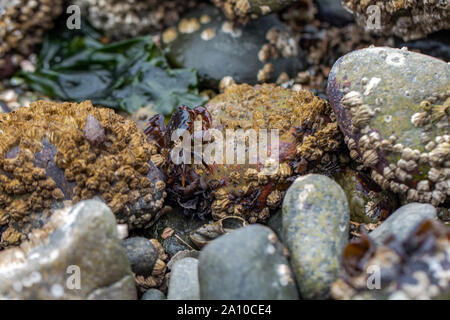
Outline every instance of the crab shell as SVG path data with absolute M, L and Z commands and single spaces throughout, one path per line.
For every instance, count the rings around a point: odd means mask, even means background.
M 96 108 L 88 101 L 79 104 L 38 101 L 25 108 L 6 114 L 0 114 L 0 244 L 4 247 L 20 243 L 32 229 L 41 227 L 48 218 L 51 209 L 65 200 L 76 202 L 98 196 L 108 205 L 116 216 L 119 223 L 126 223 L 131 227 L 140 227 L 150 222 L 162 206 L 166 194 L 163 176 L 151 159 L 158 159 L 156 147 L 149 142 L 143 132 L 136 128 L 136 124 L 118 115 L 112 110 L 104 108 Z
M 226 161 L 226 147 L 224 142 L 222 162 L 190 163 L 178 167 L 168 164 L 172 168 L 167 171 L 169 195 L 190 214 L 195 214 L 201 217 L 211 213 L 213 218 L 218 220 L 228 216 L 236 216 L 241 217 L 252 223 L 265 220 L 273 210 L 280 206 L 284 193 L 296 176 L 311 172 L 324 171 L 334 163 L 335 157 L 331 153 L 338 150 L 341 144 L 341 135 L 327 102 L 315 96 L 309 91 L 296 92 L 272 85 L 259 85 L 254 87 L 245 84 L 230 86 L 225 92 L 212 100 L 201 110 L 203 116 L 209 115 L 209 120 L 203 122 L 223 135 L 226 141 L 226 130 L 253 129 L 260 140 L 261 128 L 268 135 L 267 146 L 267 155 L 264 159 L 260 154 L 250 162 L 249 151 L 250 144 L 247 140 L 244 146 L 245 159 L 240 164 L 236 157 L 231 163 Z M 270 130 L 278 130 L 279 139 L 278 150 L 278 166 L 272 166 L 271 157 L 274 153 Z M 240 153 L 235 144 L 231 151 L 235 156 Z M 200 113 L 191 110 L 191 120 Z M 207 147 L 214 140 L 209 138 L 203 145 Z M 184 123 L 178 127 L 192 127 Z M 181 118 L 178 112 L 177 119 Z

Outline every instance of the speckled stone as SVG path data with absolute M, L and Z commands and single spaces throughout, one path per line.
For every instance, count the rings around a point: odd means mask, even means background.
M 136 289 L 128 260 L 118 237 L 115 216 L 105 204 L 96 200 L 88 200 L 54 213 L 51 218 L 49 229 L 36 231 L 36 239 L 48 233 L 38 244 L 22 243 L 24 249 L 10 248 L 0 253 L 0 299 L 36 299 L 40 300 L 57 299 L 136 299 Z M 78 289 L 76 278 L 78 274 L 80 280 Z
M 126 254 L 131 264 L 132 271 L 137 275 L 150 276 L 153 270 L 155 264 L 158 258 L 158 253 L 156 249 L 153 245 L 150 240 L 142 237 L 132 237 L 122 241 L 122 245 L 124 246 Z
M 275 300 L 298 299 L 295 283 L 282 245 L 278 240 L 274 232 L 268 228 L 261 225 L 253 225 L 230 232 L 218 238 L 210 243 L 201 251 L 199 261 L 199 273 L 201 300 Z
M 274 27 L 282 31 L 292 38 L 291 45 L 296 44 L 296 40 L 279 19 L 274 15 L 267 16 L 252 21 L 245 26 L 239 26 L 233 27 L 231 22 L 227 21 L 219 9 L 210 6 L 195 10 L 184 15 L 178 25 L 163 33 L 162 42 L 169 50 L 169 56 L 176 65 L 196 69 L 203 83 L 211 87 L 216 87 L 221 79 L 230 75 L 236 83 L 244 83 L 253 84 L 258 83 L 258 72 L 263 69 L 266 64 L 272 64 L 273 71 L 264 82 L 275 82 L 282 72 L 286 72 L 290 77 L 294 77 L 298 72 L 304 69 L 304 54 L 301 49 L 297 47 L 297 54 L 284 57 L 279 49 L 279 56 L 266 61 L 258 59 L 258 55 L 264 44 L 270 44 L 266 38 L 268 31 Z M 197 21 L 198 27 L 195 31 L 183 32 L 184 28 L 180 23 L 188 21 Z M 202 17 L 209 17 L 208 22 L 202 23 Z M 174 33 L 176 37 L 172 40 Z
M 378 47 L 354 51 L 339 59 L 332 68 L 328 81 L 328 95 L 341 130 L 344 134 L 352 158 L 372 169 L 372 179 L 385 189 L 390 189 L 401 196 L 408 202 L 430 203 L 436 206 L 445 202 L 450 194 L 449 180 L 450 158 L 450 140 L 448 119 L 450 102 L 450 65 L 443 61 L 435 58 L 405 50 Z
M 177 261 L 173 266 L 171 273 L 168 292 L 168 300 L 200 300 L 200 294 L 198 274 L 198 260 L 194 258 L 184 258 L 184 259 Z
M 149 289 L 142 295 L 141 300 L 166 300 L 166 296 L 160 290 L 156 289 Z
M 341 253 L 348 241 L 349 223 L 349 210 L 345 193 L 338 184 L 326 176 L 314 174 L 310 174 L 296 179 L 292 186 L 287 191 L 283 204 L 282 228 L 284 242 L 289 249 L 291 256 L 291 264 L 302 298 L 309 299 L 328 299 L 330 286 L 338 278 L 340 267 L 340 259 Z
M 423 221 L 429 219 L 437 219 L 437 213 L 436 208 L 428 204 L 415 203 L 411 203 L 401 207 L 397 210 L 385 221 L 376 229 L 370 233 L 370 236 L 375 242 L 379 246 L 391 236 L 395 237 L 397 241 L 401 242 L 405 240 L 410 233 Z

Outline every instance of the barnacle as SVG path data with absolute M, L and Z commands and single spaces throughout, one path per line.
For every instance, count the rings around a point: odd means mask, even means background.
M 416 0 L 390 0 L 381 2 L 377 0 L 343 0 L 343 5 L 354 13 L 358 24 L 366 27 L 369 23 L 376 24 L 377 22 L 376 18 L 379 16 L 380 26 L 375 25 L 373 30 L 379 34 L 388 35 L 393 34 L 403 38 L 404 40 L 417 39 L 439 30 L 447 29 L 450 27 L 449 10 L 448 2 L 435 0 L 430 1 Z
M 143 226 L 152 220 L 163 204 L 165 193 L 165 184 L 160 171 L 151 161 L 152 156 L 157 155 L 157 147 L 149 142 L 143 132 L 139 131 L 134 122 L 126 120 L 109 109 L 93 107 L 89 100 L 79 104 L 38 101 L 25 108 L 6 114 L 0 114 L 0 233 L 2 246 L 17 244 L 34 228 L 45 222 L 49 214 L 47 209 L 53 208 L 56 203 L 63 200 L 70 200 L 76 202 L 97 196 L 102 198 L 116 215 L 118 223 L 127 223 L 131 227 Z
M 99 29 L 104 30 L 107 35 L 116 39 L 123 39 L 147 34 L 153 31 L 160 30 L 174 23 L 178 20 L 181 13 L 186 9 L 194 7 L 197 1 L 193 0 L 167 0 L 163 1 L 153 0 L 110 0 L 106 1 L 100 0 L 75 0 L 74 3 L 82 7 L 85 14 L 92 25 Z
M 343 272 L 340 279 L 333 284 L 331 291 L 333 298 L 339 299 L 438 299 L 447 297 L 450 293 L 450 283 L 448 275 L 448 268 L 450 256 L 450 232 L 447 227 L 439 222 L 431 220 L 427 220 L 418 225 L 415 229 L 403 243 L 392 238 L 387 240 L 385 244 L 378 248 L 366 234 L 359 239 L 347 245 L 343 252 L 342 262 Z
M 212 0 L 213 3 L 223 11 L 227 18 L 231 20 L 235 20 L 241 23 L 247 23 L 251 19 L 256 18 L 260 16 L 269 14 L 277 11 L 282 9 L 287 6 L 295 2 L 296 1 L 290 0 L 231 0 Z
M 14 71 L 26 57 L 32 53 L 33 48 L 41 42 L 44 32 L 53 26 L 53 21 L 62 11 L 62 0 L 37 0 L 33 1 L 23 0 L 17 0 L 13 1 L 2 1 L 0 4 L 0 79 L 11 75 Z
M 252 223 L 267 219 L 271 209 L 275 209 L 281 204 L 284 193 L 296 176 L 312 172 L 327 171 L 331 163 L 337 162 L 334 152 L 340 147 L 342 138 L 328 103 L 305 90 L 296 92 L 270 84 L 259 85 L 254 87 L 244 84 L 227 87 L 224 93 L 215 97 L 201 111 L 207 120 L 203 122 L 201 134 L 194 135 L 204 137 L 201 161 L 173 165 L 171 161 L 167 161 L 168 191 L 171 198 L 184 208 L 186 213 L 204 216 L 211 213 L 214 219 L 219 219 L 229 216 L 239 216 Z M 173 116 L 168 127 L 195 129 L 191 121 L 199 115 L 198 111 L 182 109 Z M 220 134 L 223 140 L 211 133 L 204 128 Z M 209 157 L 204 158 L 207 149 L 211 152 Z M 169 137 L 172 130 L 166 130 L 165 136 Z M 275 143 L 276 139 L 272 134 L 278 136 L 278 145 Z M 199 159 L 197 153 L 191 159 Z

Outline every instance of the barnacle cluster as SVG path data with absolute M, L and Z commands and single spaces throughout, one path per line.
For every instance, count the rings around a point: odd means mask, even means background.
M 19 244 L 33 228 L 39 227 L 48 217 L 49 211 L 58 201 L 69 200 L 76 202 L 97 196 L 101 197 L 114 213 L 119 223 L 126 223 L 131 227 L 140 227 L 150 222 L 162 206 L 165 195 L 165 184 L 160 171 L 150 159 L 158 159 L 157 148 L 147 141 L 146 136 L 137 128 L 135 123 L 115 114 L 113 110 L 104 108 L 96 108 L 88 101 L 81 103 L 59 103 L 38 101 L 25 108 L 6 114 L 0 114 L 0 245 L 5 246 Z
M 450 231 L 446 226 L 436 221 L 428 220 L 420 224 L 403 243 L 393 239 L 388 240 L 384 245 L 378 248 L 367 235 L 347 245 L 343 252 L 342 262 L 343 266 L 343 273 L 340 279 L 333 284 L 331 291 L 333 298 L 340 299 L 448 299 L 450 292 L 450 282 L 448 274 L 448 266 L 450 262 Z
M 4 78 L 12 74 L 14 71 L 26 57 L 32 53 L 33 48 L 41 42 L 45 31 L 50 29 L 53 25 L 53 20 L 62 13 L 62 0 L 9 0 L 0 2 L 0 79 Z
M 448 122 L 450 98 L 444 93 L 439 97 L 431 98 L 434 102 L 439 99 L 445 101 L 441 104 L 432 104 L 427 100 L 421 101 L 422 112 L 414 113 L 410 122 L 416 127 L 422 127 L 423 131 L 421 138 L 422 142 L 425 146 L 424 150 L 413 149 L 400 143 L 395 135 L 384 138 L 376 131 L 370 128 L 370 123 L 376 112 L 369 105 L 363 104 L 360 91 L 350 91 L 342 97 L 341 104 L 352 113 L 351 128 L 354 135 L 345 137 L 345 141 L 349 148 L 351 157 L 369 168 L 374 168 L 371 173 L 372 179 L 385 189 L 390 189 L 396 193 L 406 195 L 407 200 L 411 202 L 417 201 L 430 203 L 436 206 L 446 201 L 450 190 L 448 186 L 449 180 L 450 134 L 437 135 L 434 139 L 430 138 L 437 129 L 443 133 L 448 127 Z M 395 163 L 385 163 L 379 154 L 397 159 Z M 429 167 L 428 173 L 422 174 L 422 168 Z M 384 116 L 384 122 L 390 122 L 390 116 Z M 416 180 L 422 176 L 422 180 Z
M 136 284 L 140 291 L 144 292 L 151 288 L 157 288 L 165 292 L 167 288 L 167 279 L 166 274 L 167 268 L 166 261 L 168 257 L 162 245 L 155 239 L 149 239 L 149 240 L 157 251 L 158 257 L 152 270 L 149 270 L 149 274 L 137 274 L 133 272 L 133 276 Z
M 194 7 L 197 1 L 193 0 L 166 0 L 162 1 L 156 0 L 110 0 L 106 1 L 102 0 L 75 0 L 74 3 L 81 6 L 86 14 L 91 24 L 95 27 L 104 31 L 110 37 L 116 39 L 122 39 L 147 34 L 154 31 L 158 31 L 178 21 L 180 15 L 185 9 Z
M 401 37 L 406 41 L 421 38 L 431 33 L 441 30 L 450 28 L 450 9 L 448 1 L 434 0 L 390 0 L 386 1 L 370 0 L 342 0 L 344 6 L 355 14 L 358 24 L 365 27 L 370 23 L 375 27 L 372 30 L 380 34 L 387 35 L 395 35 Z M 378 16 L 380 25 L 376 25 Z
M 389 71 L 392 66 L 402 67 L 406 57 L 422 62 L 423 56 L 419 54 L 410 52 L 405 49 L 391 51 L 386 48 L 373 48 L 354 52 L 349 55 L 361 55 L 371 52 L 376 53 L 377 69 L 373 74 L 370 67 L 360 66 L 358 73 L 335 74 L 335 70 L 340 67 L 343 60 L 346 70 L 351 70 L 358 59 L 339 60 L 331 71 L 328 84 L 328 92 L 352 159 L 371 169 L 371 178 L 385 190 L 389 189 L 399 195 L 403 201 L 428 203 L 437 206 L 446 202 L 450 194 L 450 136 L 448 132 L 449 124 L 448 120 L 449 114 L 450 95 L 447 64 L 435 59 L 426 60 L 429 64 L 436 63 L 443 66 L 442 77 L 433 82 L 434 92 L 420 95 L 420 82 L 431 74 L 424 73 L 418 74 L 411 72 L 407 77 L 416 77 L 417 81 L 407 82 L 409 78 L 395 78 Z M 394 85 L 402 88 L 403 95 L 388 94 Z M 338 82 L 347 84 L 338 95 Z
M 214 142 L 216 147 L 223 143 L 223 148 L 216 148 L 211 153 L 213 161 L 209 163 L 194 163 L 181 166 L 173 166 L 168 169 L 168 191 L 186 211 L 202 216 L 211 213 L 215 220 L 230 216 L 242 217 L 251 223 L 265 220 L 270 214 L 270 209 L 276 209 L 281 203 L 285 192 L 296 176 L 312 172 L 328 171 L 338 162 L 334 153 L 341 146 L 341 135 L 329 105 L 326 101 L 315 96 L 311 92 L 304 90 L 296 92 L 270 84 L 258 85 L 254 87 L 243 84 L 227 87 L 224 93 L 217 96 L 206 105 L 202 113 L 208 117 L 207 126 L 221 133 L 224 141 L 217 143 L 217 136 L 212 135 L 206 138 L 206 146 Z M 272 131 L 278 135 L 278 146 L 272 143 Z M 278 159 L 275 158 L 275 148 L 278 148 Z M 235 132 L 237 136 L 229 136 L 230 132 Z M 260 138 L 266 133 L 266 140 Z M 259 150 L 255 149 L 257 143 Z
M 296 1 L 290 0 L 212 0 L 213 3 L 223 11 L 227 18 L 231 20 L 235 20 L 241 23 L 247 23 L 251 19 L 255 19 L 260 16 L 265 15 L 278 11 L 291 4 Z

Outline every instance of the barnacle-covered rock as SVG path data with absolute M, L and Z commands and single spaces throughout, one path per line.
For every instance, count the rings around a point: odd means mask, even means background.
M 377 223 L 386 219 L 398 206 L 398 200 L 395 194 L 394 194 L 388 190 L 382 190 L 368 175 L 363 172 L 359 172 L 349 167 L 347 167 L 336 173 L 333 177 L 346 194 L 350 211 L 350 219 L 355 222 L 360 223 L 365 223 L 369 224 L 373 223 Z
M 374 26 L 371 29 L 380 34 L 389 35 L 393 34 L 407 40 L 422 38 L 431 33 L 444 29 L 450 29 L 450 9 L 448 1 L 432 0 L 428 1 L 422 0 L 390 0 L 386 1 L 368 0 L 343 0 L 343 5 L 354 13 L 357 21 L 360 25 L 366 27 L 369 23 Z M 380 25 L 376 25 L 378 16 Z
M 232 20 L 236 20 L 242 23 L 247 23 L 250 19 L 254 19 L 280 10 L 297 1 L 295 0 L 212 0 L 213 3 L 222 10 L 228 19 Z
M 210 6 L 204 6 L 184 15 L 178 24 L 165 30 L 162 36 L 163 45 L 169 49 L 169 57 L 175 65 L 196 69 L 201 80 L 208 86 L 217 87 L 221 79 L 228 76 L 232 77 L 235 82 L 253 84 L 260 82 L 274 82 L 283 72 L 292 77 L 298 72 L 304 68 L 304 53 L 298 46 L 296 39 L 276 16 L 272 15 L 258 19 L 245 26 L 238 26 L 229 21 L 225 17 L 217 8 Z
M 181 13 L 188 8 L 194 7 L 198 1 L 192 0 L 111 0 L 106 1 L 102 0 L 75 0 L 74 3 L 80 6 L 93 26 L 103 31 L 112 38 L 117 40 L 149 34 L 151 32 L 161 30 L 177 21 Z
M 448 299 L 450 292 L 450 280 L 448 275 L 450 262 L 450 230 L 438 221 L 428 220 L 418 226 L 405 241 L 401 242 L 394 240 L 389 241 L 382 246 L 377 248 L 367 235 L 352 243 L 348 244 L 343 253 L 343 273 L 340 279 L 333 284 L 331 291 L 333 298 L 340 299 Z
M 63 2 L 62 0 L 17 0 L 11 1 L 9 0 L 0 2 L 0 79 L 5 78 L 13 74 L 15 70 L 26 57 L 31 54 L 35 46 L 41 43 L 45 31 L 53 27 L 53 20 L 61 14 Z
M 70 200 L 74 202 L 99 196 L 111 208 L 119 223 L 127 223 L 130 228 L 143 226 L 147 224 L 156 216 L 163 203 L 165 195 L 165 185 L 161 173 L 152 161 L 158 156 L 156 146 L 148 142 L 143 132 L 138 130 L 135 123 L 115 114 L 113 110 L 104 108 L 96 108 L 88 101 L 79 104 L 38 101 L 25 108 L 6 114 L 0 114 L 0 233 L 2 246 L 19 244 L 33 228 L 39 228 L 48 217 L 49 209 L 62 200 Z
M 172 199 L 184 208 L 186 212 L 202 217 L 211 212 L 213 218 L 218 220 L 227 216 L 240 216 L 252 223 L 264 220 L 269 217 L 270 211 L 278 208 L 282 202 L 285 191 L 297 176 L 312 172 L 332 172 L 338 162 L 334 153 L 341 145 L 341 135 L 328 103 L 305 90 L 296 92 L 270 84 L 258 85 L 254 87 L 244 84 L 229 86 L 224 93 L 215 97 L 203 108 L 192 110 L 181 108 L 175 113 L 167 127 L 158 131 L 166 131 L 165 136 L 170 137 L 174 129 L 190 129 L 194 142 L 202 136 L 203 149 L 200 157 L 194 146 L 192 159 L 183 154 L 184 162 L 180 165 L 174 164 L 172 145 L 166 146 L 172 150 L 165 169 L 168 176 L 168 191 Z M 198 117 L 205 120 L 197 131 L 193 122 Z
M 294 181 L 296 176 L 312 172 L 326 172 L 334 167 L 338 161 L 333 153 L 340 147 L 341 137 L 338 127 L 328 103 L 305 90 L 295 92 L 273 85 L 268 84 L 263 86 L 236 85 L 229 88 L 222 94 L 210 101 L 206 106 L 212 117 L 212 127 L 226 133 L 226 130 L 253 130 L 260 136 L 267 133 L 268 138 L 266 155 L 260 148 L 265 145 L 259 140 L 259 158 L 256 164 L 251 164 L 250 158 L 242 164 L 237 163 L 216 165 L 208 175 L 209 185 L 214 185 L 212 208 L 213 217 L 217 219 L 232 214 L 241 215 L 253 222 L 265 220 L 269 216 L 269 211 L 280 207 L 286 189 Z M 278 130 L 279 140 L 278 152 L 279 156 L 277 168 L 273 170 L 270 155 L 267 159 L 263 159 L 274 152 L 271 137 L 271 130 Z M 249 139 L 245 144 L 245 156 L 249 156 L 254 142 Z M 239 156 L 240 149 L 233 149 L 233 156 Z
M 447 201 L 450 191 L 450 140 L 448 119 L 450 102 L 450 66 L 441 60 L 405 50 L 386 48 L 369 48 L 350 53 L 337 61 L 330 73 L 328 84 L 328 94 L 338 122 L 350 151 L 350 156 L 367 167 L 372 169 L 371 173 L 372 179 L 384 189 L 389 189 L 400 195 L 405 201 L 414 202 L 430 203 L 436 206 Z
M 148 239 L 141 237 L 132 237 L 122 241 L 127 257 L 130 262 L 135 282 L 138 288 L 143 292 L 151 288 L 159 288 L 164 291 L 166 285 L 165 281 L 166 265 L 165 260 L 168 258 L 162 246 L 156 239 Z

